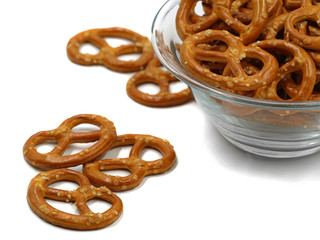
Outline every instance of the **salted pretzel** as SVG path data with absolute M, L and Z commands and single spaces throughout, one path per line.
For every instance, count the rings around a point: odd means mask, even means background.
M 287 62 L 280 67 L 277 78 L 268 85 L 261 88 L 257 89 L 256 93 L 254 97 L 273 100 L 277 100 L 282 101 L 283 99 L 278 96 L 277 91 L 279 82 L 285 79 L 286 76 L 294 72 L 301 71 L 302 73 L 302 78 L 301 82 L 299 86 L 295 86 L 297 90 L 296 93 L 287 101 L 307 101 L 313 90 L 316 79 L 316 70 L 315 65 L 312 59 L 304 49 L 300 47 L 289 41 L 276 39 L 271 40 L 265 40 L 256 42 L 250 45 L 259 47 L 267 51 L 280 51 L 293 55 L 293 59 Z M 283 87 L 287 86 L 282 84 Z
M 23 153 L 26 160 L 32 165 L 38 168 L 47 169 L 69 167 L 78 165 L 94 159 L 106 152 L 111 145 L 116 136 L 116 131 L 113 122 L 102 116 L 90 114 L 80 114 L 69 118 L 64 121 L 55 129 L 47 131 L 41 131 L 31 136 L 26 142 L 23 147 Z M 63 154 L 71 143 L 88 143 L 91 142 L 95 142 L 93 145 L 77 153 L 66 155 Z M 89 132 L 76 132 L 72 130 L 75 126 L 83 123 L 97 125 L 101 129 Z M 37 147 L 40 144 L 49 141 L 55 141 L 57 144 L 49 153 L 42 153 L 38 152 Z
M 163 173 L 171 168 L 175 162 L 176 158 L 175 151 L 168 141 L 150 135 L 132 134 L 125 134 L 117 137 L 111 148 L 126 146 L 132 146 L 129 156 L 126 158 L 118 158 L 98 160 L 84 164 L 83 170 L 93 184 L 99 186 L 105 186 L 114 191 L 122 191 L 134 188 L 134 187 L 138 186 L 145 176 Z M 144 161 L 140 156 L 143 150 L 148 147 L 154 149 L 162 153 L 163 157 L 159 159 L 151 161 Z M 114 170 L 117 169 L 122 169 L 130 171 L 130 175 L 122 177 L 109 175 L 102 172 L 104 170 Z
M 126 89 L 128 96 L 137 102 L 147 106 L 158 107 L 165 107 L 177 105 L 185 103 L 193 99 L 193 96 L 190 89 L 188 87 L 178 92 L 171 93 L 169 90 L 169 86 L 171 82 L 175 82 L 180 81 L 176 78 L 169 72 L 160 68 L 162 65 L 156 56 L 148 63 L 148 64 L 145 70 L 140 71 L 135 74 L 131 77 L 127 83 Z M 159 92 L 155 94 L 150 94 L 140 91 L 137 87 L 145 83 L 153 83 L 159 86 Z
M 176 18 L 176 24 L 177 32 L 179 36 L 182 40 L 186 38 L 188 36 L 206 29 L 211 27 L 218 19 L 218 18 L 216 14 L 213 10 L 211 6 L 210 12 L 202 16 L 199 16 L 195 17 L 195 7 L 199 0 L 181 0 L 177 13 Z M 205 3 L 208 5 L 212 5 L 212 1 L 211 3 Z M 229 1 L 231 0 L 226 0 Z
M 269 84 L 277 75 L 278 69 L 279 68 L 277 60 L 270 54 L 258 47 L 246 46 L 238 39 L 227 31 L 215 30 L 206 30 L 193 35 L 184 40 L 181 46 L 181 62 L 189 72 L 205 82 L 214 86 L 218 87 L 222 86 L 231 89 L 243 91 L 250 91 Z M 212 72 L 200 63 L 204 61 L 209 62 L 227 63 L 230 67 L 234 77 L 223 76 Z M 257 74 L 249 75 L 245 72 L 241 65 L 240 61 L 246 58 L 251 58 L 260 60 L 263 64 L 262 69 Z M 197 47 L 200 44 L 213 42 L 211 41 L 222 41 L 228 46 L 227 50 L 223 52 L 207 50 Z
M 232 11 L 238 11 L 239 7 L 243 4 L 248 2 L 250 0 L 236 0 L 231 2 L 233 3 L 229 6 L 225 4 L 223 0 L 215 0 L 213 6 L 214 10 L 220 19 L 224 21 L 227 25 L 236 31 L 239 35 L 240 39 L 245 45 L 255 41 L 258 38 L 267 22 L 268 18 L 268 14 L 267 1 L 265 0 L 251 0 L 253 13 L 251 22 L 249 24 L 245 24 L 240 21 L 232 16 Z
M 72 62 L 83 65 L 103 65 L 109 69 L 120 72 L 134 72 L 143 69 L 150 59 L 153 57 L 154 53 L 150 40 L 148 38 L 128 29 L 119 27 L 112 27 L 110 28 L 102 28 L 86 30 L 76 35 L 70 39 L 67 45 L 67 55 Z M 105 37 L 111 37 L 125 39 L 134 42 L 129 44 L 125 44 L 115 47 L 110 46 L 106 40 Z M 81 53 L 80 46 L 84 43 L 90 43 L 100 49 L 100 50 L 97 54 Z M 139 58 L 135 60 L 122 60 L 117 57 L 127 54 L 135 54 L 137 53 L 141 54 Z
M 81 230 L 90 230 L 103 228 L 115 222 L 121 215 L 123 207 L 121 199 L 107 188 L 105 187 L 94 187 L 86 176 L 79 172 L 68 169 L 57 169 L 40 173 L 30 181 L 27 193 L 27 201 L 32 210 L 40 217 L 51 224 L 65 228 Z M 51 206 L 45 199 L 49 199 L 66 202 L 74 202 L 80 213 L 79 215 L 65 212 Z M 92 199 L 100 199 L 108 202 L 112 204 L 110 208 L 101 213 L 96 213 L 92 212 L 86 203 L 86 202 Z M 48 185 L 60 181 L 72 181 L 77 183 L 80 185 L 77 189 L 72 191 L 53 188 Z
M 231 15 L 235 18 L 239 20 L 244 23 L 249 23 L 252 21 L 253 17 L 253 13 L 252 6 L 248 6 L 245 8 L 238 4 L 233 4 L 233 6 L 230 10 Z M 268 17 L 269 19 L 275 17 L 279 15 L 282 10 L 282 5 L 281 0 L 267 0 L 267 5 Z M 248 2 L 248 4 L 253 2 Z M 241 10 L 240 8 L 241 6 Z
M 313 36 L 301 33 L 302 32 L 295 28 L 295 25 L 302 21 L 310 20 L 316 22 L 320 27 L 320 6 L 312 5 L 312 0 L 301 0 L 301 7 L 289 13 L 286 19 L 285 24 L 285 28 L 291 40 L 298 45 L 308 49 L 316 50 L 320 50 L 320 36 Z

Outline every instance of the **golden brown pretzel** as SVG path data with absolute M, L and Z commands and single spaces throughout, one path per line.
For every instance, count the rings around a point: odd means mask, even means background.
M 56 129 L 48 131 L 41 131 L 31 136 L 26 142 L 23 147 L 23 153 L 26 160 L 32 165 L 36 167 L 45 169 L 69 167 L 78 165 L 94 159 L 100 156 L 109 148 L 116 136 L 116 131 L 113 122 L 102 116 L 89 114 L 80 114 L 67 119 Z M 88 143 L 90 142 L 95 142 L 93 145 L 77 153 L 69 155 L 62 155 L 71 143 Z M 75 132 L 71 129 L 82 123 L 92 124 L 101 128 L 99 130 L 88 132 Z M 38 152 L 36 146 L 47 141 L 56 141 L 57 143 L 55 147 L 49 153 L 42 153 Z
M 215 12 L 211 9 L 211 13 L 210 14 L 206 14 L 203 16 L 196 16 L 198 17 L 194 20 L 192 20 L 192 17 L 196 14 L 194 13 L 194 9 L 199 0 L 181 0 L 177 13 L 176 18 L 176 24 L 177 32 L 179 36 L 182 40 L 186 38 L 186 37 L 195 33 L 211 27 L 218 19 L 218 18 Z M 212 3 L 205 3 L 208 5 L 212 5 Z M 229 1 L 231 0 L 226 0 Z
M 213 6 L 214 10 L 220 19 L 224 21 L 227 25 L 233 29 L 238 33 L 239 33 L 240 39 L 245 45 L 255 41 L 258 38 L 267 22 L 268 18 L 267 0 L 252 0 L 253 13 L 252 20 L 248 25 L 243 23 L 237 19 L 234 18 L 231 13 L 234 8 L 235 12 L 242 4 L 247 2 L 250 0 L 236 0 L 231 2 L 233 3 L 229 6 L 224 3 L 224 1 L 219 0 L 215 0 Z
M 45 172 L 39 174 L 30 181 L 27 193 L 27 200 L 32 210 L 40 217 L 44 220 L 52 224 L 65 228 L 84 230 L 89 230 L 102 228 L 108 226 L 118 219 L 122 212 L 123 207 L 121 199 L 104 186 L 99 188 L 92 186 L 88 178 L 80 172 L 68 169 L 56 169 Z M 67 202 L 74 202 L 80 213 L 80 215 L 66 213 L 51 206 L 45 199 L 49 199 Z M 97 198 L 111 203 L 112 205 L 109 209 L 101 213 L 93 213 L 85 202 Z M 74 181 L 80 185 L 76 190 L 71 191 L 52 188 L 48 186 L 57 181 Z
M 162 64 L 161 63 L 156 56 L 148 63 L 148 64 L 145 70 L 140 71 L 133 75 L 129 80 L 126 87 L 127 93 L 130 98 L 142 104 L 147 106 L 158 107 L 165 107 L 177 105 L 185 103 L 193 99 L 193 96 L 190 89 L 188 87 L 178 92 L 171 93 L 169 90 L 169 86 L 171 82 L 175 82 L 180 81 L 176 78 L 169 72 L 160 68 Z M 151 94 L 145 93 L 139 90 L 138 86 L 145 83 L 153 83 L 159 86 L 159 92 L 155 94 Z
M 312 5 L 312 0 L 302 0 L 301 7 L 289 13 L 286 19 L 285 24 L 285 28 L 291 40 L 298 45 L 308 49 L 316 50 L 320 50 L 320 36 L 313 36 L 305 34 L 295 28 L 295 25 L 302 21 L 310 20 L 316 22 L 320 26 L 320 7 L 316 5 Z
M 91 29 L 77 34 L 69 40 L 67 47 L 67 54 L 70 60 L 78 64 L 87 65 L 103 65 L 109 69 L 120 72 L 134 72 L 143 69 L 150 59 L 153 57 L 154 53 L 151 43 L 149 39 L 131 30 L 118 27 L 109 28 Z M 116 47 L 111 47 L 105 39 L 105 37 L 110 37 L 123 38 L 134 42 L 133 43 Z M 85 43 L 88 42 L 99 48 L 101 50 L 95 55 L 86 53 L 86 54 L 81 53 L 79 48 L 81 44 Z M 122 60 L 118 59 L 118 56 L 128 54 L 132 54 L 135 53 L 141 53 L 141 56 L 135 60 Z
M 181 46 L 181 62 L 189 72 L 205 82 L 217 87 L 223 86 L 230 89 L 248 91 L 253 90 L 268 84 L 276 77 L 279 67 L 276 59 L 270 54 L 257 47 L 248 46 L 244 46 L 241 41 L 227 31 L 213 30 L 206 30 L 193 35 L 184 40 Z M 212 72 L 201 64 L 202 61 L 211 62 L 225 63 L 229 64 L 234 77 L 223 76 Z M 251 58 L 260 60 L 264 65 L 260 71 L 257 74 L 249 75 L 245 72 L 241 65 L 240 61 L 246 58 Z M 228 49 L 223 52 L 207 50 L 196 47 L 200 44 L 213 42 L 211 41 L 222 41 L 228 45 Z
M 244 23 L 250 23 L 252 20 L 253 16 L 253 12 L 252 8 L 243 8 L 243 6 L 240 10 L 241 5 L 237 4 L 236 4 L 230 9 L 230 13 L 237 19 Z M 267 4 L 268 16 L 269 20 L 272 17 L 278 16 L 280 13 L 281 12 L 282 4 L 281 0 L 267 0 Z M 248 4 L 251 3 L 253 2 L 248 2 Z M 242 2 L 245 3 L 247 2 Z
M 129 156 L 126 158 L 119 158 L 98 160 L 85 164 L 83 170 L 93 184 L 99 186 L 105 186 L 109 188 L 113 191 L 122 191 L 134 188 L 140 183 L 145 176 L 162 173 L 170 169 L 175 162 L 176 158 L 175 151 L 168 141 L 150 135 L 130 134 L 126 134 L 117 137 L 111 148 L 114 148 L 124 146 L 132 146 Z M 163 157 L 159 159 L 151 161 L 146 161 L 140 158 L 142 151 L 147 147 L 152 148 L 162 153 Z M 114 170 L 117 169 L 123 169 L 131 171 L 130 175 L 123 177 L 108 175 L 100 171 L 103 170 Z
M 259 47 L 267 51 L 283 51 L 284 53 L 293 55 L 293 59 L 287 62 L 280 67 L 278 75 L 276 79 L 270 84 L 264 87 L 257 89 L 255 97 L 260 98 L 274 100 L 283 100 L 278 96 L 277 91 L 278 86 L 279 82 L 285 79 L 286 75 L 293 73 L 293 72 L 302 71 L 302 80 L 300 85 L 296 89 L 298 88 L 297 92 L 287 101 L 307 101 L 313 90 L 316 78 L 316 69 L 314 63 L 312 59 L 305 50 L 300 47 L 289 41 L 276 39 L 272 39 L 270 40 L 265 40 L 253 43 L 251 45 Z

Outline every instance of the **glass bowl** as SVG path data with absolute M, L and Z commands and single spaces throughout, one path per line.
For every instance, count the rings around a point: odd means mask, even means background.
M 248 152 L 266 157 L 283 158 L 299 157 L 311 154 L 320 150 L 320 129 L 319 125 L 320 115 L 320 101 L 297 101 L 295 102 L 266 100 L 243 96 L 227 92 L 205 83 L 194 76 L 184 68 L 180 61 L 179 50 L 179 46 L 182 42 L 176 31 L 175 18 L 179 6 L 180 0 L 168 0 L 158 12 L 153 22 L 151 39 L 155 53 L 164 66 L 176 77 L 190 87 L 197 103 L 218 131 L 230 142 L 236 146 Z

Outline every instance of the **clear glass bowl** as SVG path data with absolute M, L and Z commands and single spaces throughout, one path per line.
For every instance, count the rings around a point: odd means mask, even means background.
M 227 92 L 207 84 L 198 79 L 186 70 L 180 62 L 179 47 L 182 41 L 177 34 L 175 22 L 176 14 L 179 6 L 180 0 L 169 0 L 163 6 L 156 15 L 152 27 L 152 43 L 157 56 L 164 66 L 179 79 L 188 85 L 191 89 L 196 101 L 219 132 L 234 145 L 248 152 L 255 154 L 269 157 L 282 158 L 299 157 L 311 154 L 320 150 L 320 128 L 319 124 L 320 116 L 320 101 L 306 101 L 294 102 L 265 100 L 248 97 Z

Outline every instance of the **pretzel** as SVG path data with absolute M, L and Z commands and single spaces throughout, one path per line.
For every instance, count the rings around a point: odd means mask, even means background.
M 230 89 L 248 91 L 253 90 L 268 84 L 276 77 L 278 70 L 278 64 L 276 59 L 270 54 L 260 48 L 249 46 L 244 46 L 241 41 L 227 31 L 215 30 L 206 30 L 193 35 L 184 40 L 181 46 L 181 62 L 189 72 L 205 82 L 217 87 L 225 87 Z M 234 77 L 223 76 L 212 72 L 207 68 L 201 65 L 201 61 L 224 63 L 229 64 Z M 263 62 L 263 67 L 257 74 L 251 75 L 247 75 L 239 62 L 246 58 L 250 58 L 257 59 Z M 228 48 L 225 52 L 205 50 L 196 46 L 199 44 L 212 42 L 213 41 L 222 41 L 227 44 Z
M 267 40 L 256 42 L 250 45 L 259 47 L 267 51 L 272 51 L 276 50 L 285 52 L 293 55 L 293 59 L 287 62 L 279 68 L 279 72 L 277 78 L 268 85 L 264 87 L 257 89 L 255 97 L 260 98 L 274 100 L 280 100 L 284 100 L 278 96 L 277 92 L 277 88 L 278 84 L 281 80 L 285 79 L 286 75 L 298 71 L 302 70 L 302 80 L 295 95 L 287 101 L 304 101 L 308 99 L 313 90 L 316 78 L 316 69 L 314 63 L 312 59 L 305 50 L 291 42 L 284 40 L 273 39 L 271 40 Z
M 193 96 L 189 88 L 184 89 L 178 92 L 172 93 L 169 92 L 169 83 L 174 82 L 180 81 L 171 74 L 171 73 L 160 68 L 162 65 L 156 56 L 148 63 L 148 64 L 145 70 L 138 72 L 131 77 L 127 83 L 127 88 L 126 86 L 128 96 L 137 102 L 147 106 L 158 107 L 165 107 L 177 105 L 182 104 L 189 101 L 193 99 Z M 157 94 L 151 94 L 145 93 L 139 90 L 138 86 L 145 83 L 154 83 L 159 86 L 160 90 Z
M 28 204 L 35 213 L 44 220 L 54 225 L 65 228 L 83 230 L 91 230 L 105 227 L 111 224 L 117 220 L 121 214 L 123 207 L 121 199 L 105 187 L 98 188 L 91 185 L 89 179 L 81 173 L 68 169 L 56 169 L 45 172 L 39 174 L 31 180 L 29 186 L 28 185 L 27 198 Z M 74 202 L 80 213 L 80 215 L 67 213 L 57 209 L 48 204 L 45 199 L 49 199 L 67 202 Z M 111 203 L 112 205 L 109 209 L 102 213 L 93 213 L 85 202 L 97 198 Z M 76 190 L 70 191 L 57 189 L 49 187 L 50 184 L 64 180 L 76 182 L 80 185 Z
M 154 53 L 151 43 L 148 38 L 128 29 L 117 27 L 110 28 L 90 29 L 77 34 L 69 40 L 67 47 L 67 54 L 70 60 L 75 63 L 85 65 L 104 65 L 105 67 L 114 71 L 123 72 L 134 72 L 143 69 L 150 59 L 153 57 Z M 111 47 L 105 39 L 105 37 L 111 37 L 122 38 L 133 41 L 133 43 L 116 47 Z M 100 50 L 97 54 L 93 55 L 88 53 L 84 54 L 80 52 L 80 48 L 81 44 L 85 43 L 88 42 L 99 48 Z M 135 60 L 121 60 L 116 57 L 127 54 L 133 54 L 135 53 L 141 53 L 141 56 Z
M 206 14 L 203 16 L 199 16 L 195 17 L 195 13 L 194 9 L 198 1 L 199 0 L 181 0 L 176 16 L 176 24 L 177 32 L 179 36 L 182 40 L 186 38 L 188 36 L 206 29 L 212 26 L 218 19 L 218 18 L 215 12 L 211 9 L 211 13 L 210 14 Z M 213 3 L 205 3 L 209 5 Z M 229 1 L 231 0 L 226 0 Z
M 132 146 L 130 153 L 127 158 L 120 158 L 97 160 L 84 164 L 83 170 L 93 184 L 99 186 L 105 186 L 109 188 L 113 191 L 122 191 L 134 188 L 139 185 L 143 178 L 148 175 L 163 173 L 171 168 L 175 162 L 176 158 L 175 151 L 168 141 L 150 135 L 130 134 L 126 134 L 117 137 L 111 148 L 133 145 Z M 147 147 L 152 148 L 162 153 L 163 157 L 159 159 L 151 161 L 146 161 L 140 158 L 141 152 Z M 105 170 L 114 170 L 117 169 L 125 169 L 131 171 L 130 175 L 124 177 L 108 175 L 100 171 Z
M 320 50 L 320 36 L 313 36 L 301 33 L 302 32 L 295 28 L 296 24 L 302 21 L 310 20 L 316 22 L 320 27 L 320 7 L 316 5 L 312 5 L 312 0 L 301 0 L 301 7 L 289 13 L 286 19 L 285 24 L 285 28 L 291 40 L 298 45 L 308 49 L 316 50 Z
M 36 167 L 45 169 L 69 167 L 78 165 L 94 159 L 103 154 L 111 145 L 116 136 L 116 131 L 113 122 L 99 115 L 85 114 L 80 114 L 67 119 L 57 128 L 49 131 L 41 131 L 31 136 L 26 142 L 23 147 L 23 154 L 28 163 Z M 93 145 L 77 153 L 64 156 L 62 155 L 71 143 L 87 143 L 89 142 L 95 142 Z M 75 132 L 71 129 L 82 123 L 92 124 L 100 127 L 100 130 L 88 132 Z M 36 146 L 42 143 L 53 140 L 57 142 L 56 146 L 49 153 L 42 153 L 38 152 Z
M 234 4 L 234 5 L 230 10 L 231 15 L 236 19 L 237 19 L 244 23 L 250 23 L 252 20 L 253 16 L 253 12 L 252 8 L 247 8 L 250 6 L 248 6 L 245 8 L 240 8 L 241 5 L 237 4 Z M 282 6 L 281 0 L 267 0 L 267 5 L 268 17 L 269 19 L 277 16 L 280 14 Z M 249 1 L 248 4 L 253 2 Z
M 233 17 L 231 13 L 233 10 L 236 11 L 243 4 L 248 2 L 249 0 L 234 0 L 230 6 L 224 4 L 224 1 L 219 0 L 214 2 L 213 7 L 216 13 L 220 19 L 224 21 L 227 25 L 233 29 L 238 33 L 239 33 L 240 39 L 245 45 L 254 41 L 258 38 L 267 22 L 268 17 L 267 0 L 252 0 L 253 13 L 252 20 L 248 25 L 243 23 L 237 19 Z

